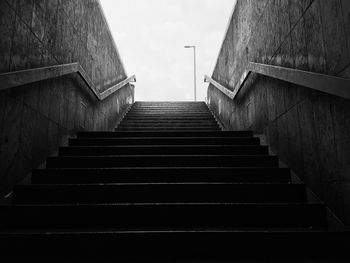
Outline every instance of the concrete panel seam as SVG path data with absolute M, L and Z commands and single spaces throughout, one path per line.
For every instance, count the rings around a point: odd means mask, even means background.
M 345 33 L 346 31 L 346 27 L 345 29 L 346 21 L 345 19 L 346 15 L 344 12 L 344 9 L 342 3 L 340 6 L 341 12 L 343 16 L 343 28 Z M 347 51 L 348 53 L 348 57 L 350 57 L 350 52 L 349 54 L 350 48 L 350 44 L 347 38 L 345 39 L 346 41 Z M 345 68 L 349 66 L 349 64 L 343 68 L 340 72 L 344 70 Z M 347 15 L 350 16 L 350 14 Z
M 40 38 L 38 38 L 38 37 L 32 29 L 33 28 L 29 25 L 27 23 L 20 15 L 21 14 L 18 14 L 17 10 L 12 7 L 14 6 L 12 6 L 7 3 L 14 12 L 16 16 L 16 20 L 18 18 L 23 23 L 36 39 L 36 40 L 40 42 L 45 50 L 50 53 L 51 56 L 55 59 L 57 63 L 61 63 L 61 61 L 54 55 L 56 54 L 52 54 L 51 50 L 48 49 L 46 45 L 44 45 L 44 44 Z M 15 31 L 15 27 L 13 30 Z M 12 38 L 13 40 L 13 35 Z M 10 55 L 11 57 L 11 54 Z
M 268 122 L 268 123 L 272 123 L 279 119 L 281 117 L 286 114 L 296 106 L 302 103 L 308 99 L 309 98 L 305 98 L 297 102 L 291 106 L 283 112 L 275 117 L 274 119 Z
M 282 46 L 284 45 L 287 40 L 287 39 L 291 34 L 294 30 L 298 24 L 304 17 L 306 13 L 311 6 L 314 2 L 314 0 L 310 1 L 310 2 L 307 7 L 303 12 L 299 18 L 292 27 L 288 33 L 285 37 L 284 39 L 279 45 L 276 49 L 272 56 L 271 57 L 267 62 L 267 64 L 269 64 L 273 58 L 277 55 Z

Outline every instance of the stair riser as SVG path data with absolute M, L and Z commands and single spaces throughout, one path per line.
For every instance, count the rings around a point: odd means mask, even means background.
M 208 228 L 223 229 L 241 227 L 325 227 L 325 210 L 323 206 L 309 205 L 255 205 L 250 205 L 99 205 L 91 206 L 87 205 L 59 206 L 26 206 L 0 207 L 1 214 L 3 215 L 0 220 L 1 226 L 6 228 L 17 227 L 34 227 L 60 229 L 79 229 L 99 227 L 99 228 L 130 229 L 192 229 L 190 230 Z
M 170 138 L 155 137 L 151 137 L 143 138 L 138 137 L 136 138 L 113 138 L 83 139 L 69 139 L 69 146 L 100 146 L 105 145 L 105 146 L 128 145 L 259 145 L 259 138 L 211 138 L 207 137 L 189 138 L 170 137 Z
M 190 109 L 184 108 L 133 108 L 128 112 L 137 112 L 142 114 L 145 113 L 154 112 L 158 112 L 163 113 L 161 112 L 182 113 L 211 113 L 208 109 L 202 108 L 188 108 Z
M 188 126 L 186 125 L 194 126 L 216 126 L 218 125 L 216 121 L 212 120 L 208 121 L 204 121 L 184 120 L 180 120 L 176 121 L 172 120 L 169 121 L 155 120 L 148 121 L 144 120 L 133 121 L 129 120 L 124 120 L 118 125 L 135 125 L 154 126 L 152 125 L 160 126 L 164 125 L 171 126 Z
M 158 129 L 174 129 L 178 131 L 183 131 L 194 130 L 198 129 L 199 130 L 218 131 L 222 130 L 218 124 L 209 124 L 199 125 L 201 124 L 196 125 L 195 123 L 183 123 L 179 124 L 173 123 L 175 124 L 163 123 L 158 124 L 154 123 L 130 123 L 132 124 L 126 123 L 121 123 L 115 128 L 133 128 L 140 129 L 141 132 L 143 128 L 147 130 L 144 131 L 146 131 L 151 128 Z
M 217 120 L 210 116 L 198 116 L 196 117 L 192 115 L 191 116 L 179 115 L 139 115 L 131 115 L 124 119 L 125 121 L 132 120 L 141 121 L 139 120 L 146 121 L 155 121 L 155 122 L 164 120 L 166 121 L 168 120 L 176 122 L 179 121 L 197 121 L 195 122 L 204 121 L 215 121 Z
M 32 174 L 32 183 L 39 184 L 59 184 L 92 183 L 156 183 L 179 182 L 252 182 L 257 183 L 262 182 L 287 183 L 291 181 L 289 169 L 269 168 L 253 168 L 249 169 L 231 168 L 226 169 L 224 168 L 183 168 L 179 169 L 163 168 L 140 168 L 136 169 L 126 168 L 119 169 L 65 169 L 43 170 L 34 170 Z
M 20 234 L 12 235 L 0 235 L 0 240 L 2 244 L 2 258 L 13 260 L 17 259 L 22 260 L 17 262 L 26 262 L 32 258 L 34 263 L 40 259 L 47 263 L 48 259 L 63 260 L 58 262 L 79 262 L 84 259 L 88 262 L 114 262 L 134 260 L 138 262 L 230 262 L 287 262 L 291 263 L 296 262 L 302 263 L 318 262 L 322 263 L 331 262 L 341 263 L 349 262 L 348 247 L 348 233 L 336 233 L 278 232 L 267 231 L 259 232 L 246 232 L 242 231 L 232 232 L 184 232 L 140 232 L 113 232 L 109 233 L 103 232 L 52 234 L 45 233 L 33 235 Z M 291 250 L 297 243 L 299 248 Z M 37 252 L 40 247 L 40 253 Z
M 202 108 L 208 110 L 208 108 L 206 104 L 201 104 L 183 103 L 185 104 L 180 103 L 180 104 L 178 103 L 170 105 L 162 104 L 155 104 L 143 105 L 135 103 L 133 106 L 133 108 Z
M 192 156 L 164 156 L 158 155 L 156 156 L 103 156 L 65 157 L 52 157 L 47 159 L 47 168 L 85 168 L 130 167 L 167 167 L 171 166 L 186 167 L 244 167 L 278 167 L 278 159 L 273 156 L 217 156 L 213 155 L 209 156 L 200 156 L 196 155 Z
M 152 123 L 156 123 L 175 122 L 203 122 L 201 121 L 208 122 L 217 123 L 217 121 L 215 119 L 208 117 L 193 118 L 187 117 L 166 117 L 168 116 L 156 118 L 151 116 L 143 116 L 141 117 L 132 117 L 124 118 L 122 122 L 137 122 Z
M 67 147 L 59 149 L 59 156 L 80 156 L 113 155 L 152 155 L 156 154 L 167 155 L 231 155 L 268 155 L 268 148 L 263 146 L 239 146 L 225 147 L 205 146 L 201 147 L 191 146 L 186 147 L 172 146 L 149 146 L 151 147 L 143 146 L 125 146 L 113 147 Z
M 149 121 L 147 120 L 158 121 L 164 121 L 162 120 L 169 121 L 186 120 L 201 121 L 203 120 L 210 121 L 216 120 L 212 117 L 214 116 L 205 116 L 201 117 L 187 116 L 183 117 L 173 116 L 161 116 L 157 117 L 149 116 L 130 116 L 126 115 L 126 117 L 122 119 L 125 120 L 142 120 Z
M 140 107 L 134 106 L 129 110 L 141 111 L 145 111 L 160 110 L 158 111 L 164 110 L 181 111 L 196 111 L 209 112 L 211 111 L 207 108 L 209 107 L 201 107 L 203 106 L 197 107 L 182 107 L 184 106 L 176 107 Z
M 205 124 L 195 123 L 191 121 L 189 121 L 187 122 L 178 123 L 174 122 L 166 122 L 162 123 L 156 122 L 122 122 L 116 125 L 116 128 L 118 125 L 125 126 L 139 126 L 141 125 L 143 127 L 161 127 L 163 126 L 168 127 L 183 128 L 190 127 L 197 128 L 195 127 L 202 128 L 218 128 L 219 126 L 219 124 L 217 122 L 209 124 L 203 123 Z M 181 132 L 181 130 L 178 131 Z
M 213 114 L 209 111 L 204 109 L 132 109 L 127 113 L 137 113 L 141 114 L 156 113 L 165 113 L 188 114 Z
M 216 122 L 217 121 L 213 118 L 206 118 L 202 119 L 192 118 L 184 118 L 172 117 L 156 118 L 152 118 L 154 119 L 148 118 L 137 117 L 133 118 L 125 118 L 121 121 L 124 122 L 129 122 L 127 123 L 135 122 L 140 123 L 138 122 L 153 123 L 153 122 L 160 123 L 186 123 L 191 122 L 201 124 L 201 123 L 206 124 L 215 124 Z
M 170 132 L 177 131 L 218 131 L 222 130 L 218 127 L 214 128 L 210 127 L 118 127 L 114 130 L 119 131 L 172 131 Z
M 71 204 L 78 203 L 82 204 L 115 203 L 293 203 L 306 202 L 305 190 L 304 185 L 276 184 L 152 184 L 144 184 L 142 185 L 58 185 L 46 185 L 17 186 L 14 191 L 14 203 L 19 204 Z
M 172 106 L 183 105 L 198 106 L 196 105 L 201 106 L 201 105 L 206 106 L 206 103 L 203 101 L 136 101 L 134 104 L 134 106 L 154 106 L 152 105 L 158 106 L 167 105 Z
M 192 123 L 188 122 L 190 123 L 121 123 L 116 127 L 119 128 L 167 128 L 169 129 L 174 128 L 179 129 L 186 128 L 199 129 L 197 128 L 206 129 L 220 129 L 219 125 L 214 123 L 215 124 L 200 124 Z
M 133 108 L 199 108 L 208 109 L 207 105 L 203 104 L 193 104 L 189 103 L 185 104 L 175 104 L 171 105 L 159 104 L 155 105 L 155 104 L 146 105 L 142 105 L 135 103 L 133 106 Z
M 174 115 L 172 114 L 179 115 L 183 115 L 198 116 L 196 115 L 203 116 L 210 116 L 214 119 L 213 115 L 210 112 L 200 111 L 162 111 L 130 111 L 129 110 L 128 115 L 137 115 L 141 116 L 154 115 Z
M 144 113 L 138 112 L 130 112 L 126 115 L 129 117 L 192 117 L 190 118 L 197 117 L 207 117 L 213 119 L 214 119 L 213 115 L 212 114 L 208 112 L 208 113 L 203 112 L 201 113 L 190 113 L 182 112 L 184 113 L 178 112 L 142 112 Z
M 241 137 L 248 138 L 253 136 L 252 132 L 243 131 L 227 132 L 228 131 L 222 132 L 223 131 L 215 132 L 145 132 L 139 131 L 141 132 L 80 132 L 77 134 L 78 138 L 101 138 L 128 137 Z
M 136 115 L 140 116 L 153 115 L 162 115 L 160 116 L 167 115 L 186 115 L 190 117 L 199 116 L 211 116 L 211 118 L 214 118 L 213 114 L 211 112 L 207 111 L 199 110 L 194 111 L 190 111 L 166 110 L 130 110 L 127 115 Z
M 124 120 L 168 120 L 166 119 L 175 120 L 185 120 L 196 121 L 207 120 L 214 121 L 217 120 L 212 117 L 213 116 L 203 115 L 199 116 L 187 115 L 169 115 L 171 114 L 165 115 L 166 114 L 160 115 L 150 114 L 148 115 L 130 115 Z
M 136 105 L 134 104 L 132 108 L 133 109 L 157 109 L 161 108 L 168 109 L 201 109 L 208 110 L 208 109 L 207 105 L 202 105 L 204 104 L 198 105 L 181 104 L 179 105 Z

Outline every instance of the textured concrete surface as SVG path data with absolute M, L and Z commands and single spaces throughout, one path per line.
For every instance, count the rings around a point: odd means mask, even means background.
M 282 160 L 289 165 L 336 214 L 349 225 L 350 221 L 350 137 L 350 101 L 337 97 L 262 76 L 253 75 L 245 85 L 235 101 L 230 100 L 219 91 L 210 86 L 208 90 L 208 98 L 212 109 L 227 130 L 253 129 L 257 133 L 266 135 L 273 151 L 279 154 Z M 249 61 L 259 62 L 345 77 L 350 77 L 350 40 L 349 36 L 350 24 L 350 3 L 345 0 L 264 0 L 260 1 L 248 0 L 238 0 L 236 7 L 221 49 L 212 78 L 232 90 Z
M 0 92 L 0 196 L 9 191 L 14 184 L 20 182 L 31 170 L 39 165 L 46 159 L 47 155 L 54 153 L 59 145 L 63 144 L 67 136 L 75 134 L 78 130 L 111 130 L 122 116 L 128 106 L 133 100 L 133 87 L 130 85 L 118 91 L 103 102 L 99 102 L 85 91 L 80 80 L 73 76 L 69 76 L 36 83 Z M 45 1 L 23 0 L 5 0 L 0 2 L 0 73 L 73 62 L 79 62 L 86 71 L 101 92 L 110 85 L 118 83 L 127 76 L 97 0 L 55 0 Z

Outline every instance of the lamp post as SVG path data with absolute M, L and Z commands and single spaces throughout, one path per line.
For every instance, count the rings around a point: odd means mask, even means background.
M 194 101 L 196 101 L 196 46 L 192 45 L 193 46 L 184 46 L 184 48 L 193 48 L 194 54 Z

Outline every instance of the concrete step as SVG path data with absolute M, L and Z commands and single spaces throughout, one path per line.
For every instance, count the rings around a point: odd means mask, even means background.
M 133 107 L 129 110 L 132 111 L 148 112 L 151 111 L 174 111 L 179 112 L 183 111 L 196 112 L 210 112 L 208 108 L 202 107 L 192 108 L 194 107 Z
M 209 115 L 213 116 L 211 112 L 210 111 L 202 110 L 138 110 L 132 109 L 130 110 L 129 110 L 128 114 L 142 115 L 153 114 L 177 114 L 182 115 L 180 114 L 189 115 Z
M 138 127 L 130 126 L 126 127 L 120 126 L 122 127 L 118 127 L 114 130 L 119 131 L 167 131 L 171 132 L 176 131 L 219 131 L 222 129 L 218 127 L 170 127 L 172 126 L 166 127 L 156 127 L 150 126 Z
M 145 110 L 150 109 L 174 109 L 183 110 L 187 109 L 191 110 L 192 109 L 209 110 L 207 106 L 208 105 L 200 105 L 152 105 L 132 105 L 134 106 L 130 109 L 141 109 Z
M 207 120 L 193 120 L 195 119 L 189 120 L 180 119 L 176 120 L 155 120 L 157 119 L 150 120 L 140 119 L 138 120 L 125 120 L 121 121 L 119 125 L 147 125 L 172 125 L 177 126 L 188 125 L 197 126 L 197 125 L 201 126 L 208 125 L 208 126 L 213 125 L 218 125 L 215 119 Z
M 124 120 L 119 123 L 119 125 L 143 125 L 148 126 L 152 125 L 161 126 L 167 125 L 176 126 L 216 126 L 218 125 L 215 119 L 211 119 L 213 120 L 199 120 L 201 121 L 193 120 L 169 120 L 171 121 L 165 120 L 158 120 L 160 121 L 152 120 Z
M 306 197 L 305 186 L 301 184 L 249 183 L 163 183 L 135 183 L 133 184 L 93 184 L 79 185 L 75 184 L 67 185 L 19 185 L 15 187 L 13 197 L 13 204 L 101 204 L 114 203 L 220 203 L 299 203 L 306 202 Z
M 185 106 L 134 106 L 130 109 L 143 110 L 163 110 L 161 109 L 168 110 L 198 110 L 209 111 L 208 107 L 204 105 L 190 106 L 183 105 Z
M 148 128 L 152 127 L 153 128 L 210 128 L 208 129 L 216 128 L 220 128 L 218 124 L 216 123 L 206 124 L 201 123 L 183 122 L 160 123 L 154 122 L 155 123 L 150 123 L 126 122 L 122 122 L 116 127 L 119 128 L 144 128 L 142 127 Z
M 177 120 L 186 121 L 217 121 L 211 116 L 198 117 L 194 116 L 160 116 L 156 117 L 150 116 L 128 116 L 128 115 L 122 119 L 124 120 L 122 121 L 148 121 L 152 122 L 157 121 L 179 121 Z
M 198 119 L 198 120 L 202 119 L 206 119 L 213 120 L 215 119 L 212 115 L 208 114 L 195 114 L 197 115 L 191 114 L 179 114 L 175 113 L 163 114 L 153 114 L 149 113 L 151 114 L 129 114 L 127 115 L 127 119 L 139 118 L 146 119 L 159 119 L 164 118 L 162 119 L 171 118 L 175 118 L 188 119 L 186 118 L 194 119 Z
M 69 156 L 49 157 L 47 160 L 47 168 L 92 168 L 125 167 L 167 167 L 171 166 L 190 167 L 215 167 L 219 166 L 224 167 L 278 167 L 278 159 L 276 156 L 258 155 L 228 155 L 224 156 L 212 155 L 117 155 L 115 156 Z
M 129 110 L 132 111 L 140 111 L 144 112 L 153 111 L 194 111 L 211 112 L 207 109 L 209 108 L 201 107 L 133 107 Z
M 254 168 L 220 167 L 205 168 L 195 167 L 129 167 L 125 168 L 106 168 L 64 169 L 60 168 L 54 169 L 37 169 L 32 171 L 32 184 L 83 184 L 106 183 L 176 183 L 187 182 L 191 183 L 206 182 L 240 182 L 245 183 L 249 182 L 254 183 L 289 183 L 291 180 L 289 169 L 284 168 L 258 167 Z
M 138 116 L 145 116 L 149 115 L 164 116 L 164 115 L 175 116 L 179 115 L 180 116 L 188 116 L 188 117 L 192 116 L 196 117 L 197 116 L 211 116 L 213 117 L 212 113 L 209 111 L 198 111 L 194 112 L 184 111 L 141 111 L 143 110 L 137 111 L 131 110 L 126 114 L 129 116 L 137 115 Z
M 111 138 L 85 138 L 69 139 L 69 146 L 105 146 L 128 145 L 259 145 L 260 143 L 259 138 L 228 137 L 115 137 Z
M 167 115 L 167 114 L 171 115 L 175 114 L 180 115 L 190 115 L 195 116 L 200 115 L 213 116 L 211 112 L 210 111 L 198 110 L 130 110 L 128 113 L 128 114 L 133 115 L 138 115 L 143 116 L 152 114 L 159 115 Z
M 253 229 L 248 231 L 236 230 L 221 231 L 217 230 L 183 231 L 115 231 L 108 230 L 102 231 L 77 231 L 73 232 L 63 231 L 40 231 L 32 233 L 21 232 L 14 234 L 0 234 L 0 240 L 2 244 L 2 258 L 23 262 L 43 260 L 54 258 L 56 262 L 76 262 L 80 259 L 84 262 L 143 262 L 147 261 L 158 262 L 247 262 L 253 263 L 258 262 L 286 262 L 290 263 L 331 262 L 349 262 L 350 257 L 348 251 L 349 233 L 339 232 L 299 231 L 265 229 L 261 230 Z M 292 249 L 297 245 L 297 249 Z
M 202 108 L 181 108 L 183 109 L 175 108 L 147 108 L 149 109 L 143 108 L 131 108 L 129 111 L 129 113 L 133 112 L 142 114 L 147 113 L 159 112 L 160 113 L 211 113 L 208 109 Z
M 118 132 L 78 132 L 77 135 L 78 138 L 103 138 L 126 137 L 246 137 L 253 137 L 253 131 L 229 131 L 207 132 L 202 132 L 198 131 L 194 132 L 149 132 L 129 132 L 131 131 L 125 132 L 120 131 Z
M 215 125 L 203 125 L 187 124 L 189 125 L 183 124 L 179 125 L 165 124 L 161 125 L 157 124 L 153 125 L 151 124 L 147 125 L 141 124 L 130 124 L 132 125 L 124 124 L 120 124 L 114 129 L 117 131 L 122 131 L 125 129 L 130 130 L 135 129 L 135 131 L 142 131 L 142 129 L 145 129 L 145 131 L 152 130 L 157 131 L 158 129 L 161 131 L 173 130 L 184 131 L 197 131 L 195 130 L 204 131 L 221 131 L 221 129 L 217 124 Z
M 199 106 L 201 105 L 206 106 L 206 103 L 203 101 L 195 101 L 197 102 L 191 101 L 136 101 L 134 104 L 134 106 L 151 106 L 149 105 L 159 106 L 163 105 L 172 106 L 186 105 Z
M 208 106 L 204 103 L 206 102 L 135 102 L 133 106 L 135 107 L 144 106 L 154 106 L 158 107 L 162 106 L 175 107 L 181 107 L 185 106 L 188 107 L 192 106 L 194 107 L 199 106 L 197 107 L 203 106 L 201 107 L 206 107 Z
M 326 211 L 324 206 L 320 204 L 238 204 L 234 203 L 188 204 L 149 204 L 145 203 L 137 204 L 126 204 L 75 204 L 53 205 L 22 205 L 0 206 L 1 217 L 0 222 L 1 229 L 7 230 L 24 228 L 35 229 L 63 229 L 75 231 L 94 228 L 109 228 L 115 230 L 133 230 L 137 229 L 144 230 L 174 230 L 185 229 L 194 231 L 206 228 L 224 229 L 243 227 L 260 227 L 309 228 L 326 227 L 325 215 Z
M 139 146 L 135 145 L 133 146 L 81 146 L 59 147 L 59 156 L 72 156 L 76 155 L 85 156 L 108 155 L 178 155 L 248 155 L 268 155 L 268 146 L 243 145 L 241 146 L 219 145 L 147 145 Z
M 207 105 L 204 103 L 195 103 L 197 104 L 191 103 L 176 103 L 170 104 L 158 103 L 140 104 L 136 102 L 133 106 L 136 107 L 200 107 L 207 108 Z
M 210 120 L 214 120 L 216 119 L 212 116 L 208 114 L 202 114 L 194 116 L 195 115 L 187 114 L 149 114 L 143 115 L 135 114 L 131 114 L 127 116 L 127 119 L 141 119 L 145 120 L 152 119 L 165 119 L 174 118 L 187 119 L 198 120 L 205 119 Z

